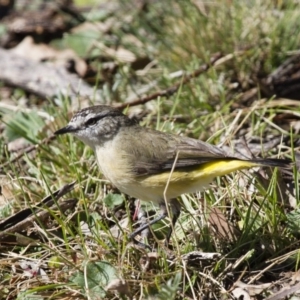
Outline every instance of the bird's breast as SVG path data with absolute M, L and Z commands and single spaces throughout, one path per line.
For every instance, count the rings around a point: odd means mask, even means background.
M 143 181 L 138 180 L 134 172 L 133 171 L 132 160 L 135 157 L 131 154 L 122 149 L 112 142 L 107 142 L 106 144 L 100 147 L 95 147 L 95 152 L 100 170 L 107 180 L 108 180 L 122 192 L 136 198 L 142 199 L 142 200 L 158 202 L 163 198 L 163 190 L 154 185 L 144 185 Z
M 129 161 L 124 154 L 122 150 L 118 148 L 112 143 L 107 143 L 100 147 L 96 147 L 95 152 L 97 159 L 98 164 L 101 171 L 106 178 L 113 184 L 123 192 L 123 186 L 130 183 L 133 179 L 133 175 L 131 169 Z

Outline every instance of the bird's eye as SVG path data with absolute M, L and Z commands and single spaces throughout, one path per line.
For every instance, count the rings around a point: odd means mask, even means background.
M 86 121 L 85 124 L 86 126 L 90 126 L 95 124 L 99 119 L 100 118 L 98 118 L 94 117 L 96 118 L 91 118 Z

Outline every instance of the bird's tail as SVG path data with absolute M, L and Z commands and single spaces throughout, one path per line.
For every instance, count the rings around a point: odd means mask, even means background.
M 257 159 L 252 159 L 248 160 L 248 161 L 258 165 L 261 166 L 279 167 L 282 168 L 290 168 L 292 165 L 292 161 L 289 159 L 282 159 L 260 158 L 255 158 Z

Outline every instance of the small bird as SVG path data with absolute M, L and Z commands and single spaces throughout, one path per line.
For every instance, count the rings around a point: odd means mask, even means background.
M 94 150 L 100 170 L 108 180 L 122 192 L 136 198 L 146 201 L 152 201 L 160 206 L 161 212 L 158 217 L 140 227 L 129 236 L 136 243 L 135 237 L 150 226 L 167 216 L 167 210 L 166 203 L 169 203 L 172 214 L 172 222 L 174 226 L 180 214 L 180 204 L 176 198 L 185 193 L 192 193 L 206 189 L 215 177 L 224 175 L 238 170 L 261 166 L 289 168 L 291 161 L 287 159 L 270 159 L 266 158 L 242 159 L 227 155 L 222 149 L 199 140 L 175 135 L 140 126 L 137 121 L 126 116 L 119 109 L 109 106 L 99 105 L 83 109 L 74 114 L 68 125 L 54 133 L 58 135 L 70 133 L 88 145 Z M 169 241 L 172 231 L 172 226 L 166 237 L 166 241 Z

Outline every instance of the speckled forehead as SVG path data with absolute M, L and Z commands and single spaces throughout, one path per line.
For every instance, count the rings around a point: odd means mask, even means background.
M 96 116 L 98 114 L 92 111 L 93 110 L 85 109 L 87 110 L 82 110 L 76 113 L 75 114 L 69 122 L 78 125 L 79 125 L 85 122 L 87 118 L 92 118 Z

